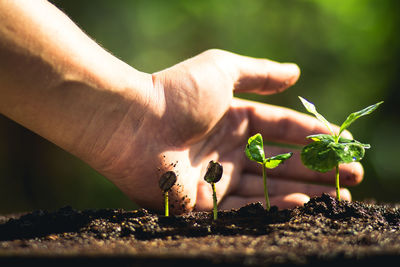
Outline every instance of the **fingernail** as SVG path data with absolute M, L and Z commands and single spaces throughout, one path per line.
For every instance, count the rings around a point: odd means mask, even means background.
M 287 71 L 294 74 L 295 75 L 300 75 L 300 69 L 298 65 L 294 63 L 285 63 L 283 64 L 286 70 Z
M 286 74 L 287 72 L 288 78 L 285 82 L 285 84 L 286 86 L 295 84 L 299 78 L 300 74 L 300 69 L 298 65 L 293 63 L 283 63 Z

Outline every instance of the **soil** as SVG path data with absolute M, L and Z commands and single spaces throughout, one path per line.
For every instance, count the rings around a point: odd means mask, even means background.
M 161 266 L 331 266 L 357 266 L 373 264 L 392 264 L 400 260 L 400 209 L 394 205 L 388 205 L 359 202 L 338 201 L 330 196 L 324 194 L 312 199 L 302 207 L 282 210 L 272 207 L 268 213 L 260 203 L 251 203 L 239 209 L 218 212 L 218 221 L 213 221 L 211 212 L 194 212 L 183 215 L 166 217 L 144 209 L 129 211 L 119 209 L 75 210 L 70 207 L 64 207 L 56 211 L 39 210 L 21 215 L 0 216 L 0 266 L 26 264 L 57 265 L 77 265 Z

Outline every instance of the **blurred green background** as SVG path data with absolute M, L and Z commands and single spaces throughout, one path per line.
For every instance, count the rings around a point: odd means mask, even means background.
M 304 111 L 296 96 L 300 95 L 314 102 L 322 113 L 333 123 L 341 123 L 348 114 L 382 100 L 386 101 L 376 112 L 354 123 L 350 129 L 357 140 L 373 144 L 363 161 L 365 177 L 361 185 L 351 189 L 355 200 L 373 198 L 381 202 L 399 202 L 400 170 L 398 160 L 400 123 L 399 114 L 400 36 L 399 27 L 400 1 L 350 0 L 264 0 L 240 1 L 236 0 L 166 1 L 162 0 L 102 1 L 57 0 L 52 2 L 61 9 L 87 33 L 105 48 L 140 71 L 155 72 L 211 48 L 218 48 L 249 56 L 267 58 L 283 62 L 296 62 L 302 70 L 301 79 L 292 89 L 278 95 L 258 97 L 251 95 L 240 96 Z M 0 213 L 6 213 L 39 209 L 54 209 L 67 204 L 80 209 L 106 207 L 137 208 L 114 185 L 79 160 L 38 136 L 0 115 Z

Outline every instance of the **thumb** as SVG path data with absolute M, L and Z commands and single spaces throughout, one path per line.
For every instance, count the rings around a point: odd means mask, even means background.
M 267 95 L 268 94 L 273 94 L 281 92 L 296 83 L 300 75 L 300 69 L 296 64 L 290 63 L 279 63 L 271 60 L 254 58 L 233 54 L 232 55 L 233 58 L 230 65 L 231 74 L 234 81 L 234 92 L 239 93 L 254 93 Z

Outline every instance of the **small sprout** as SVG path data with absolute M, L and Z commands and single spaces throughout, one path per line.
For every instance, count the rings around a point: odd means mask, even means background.
M 265 158 L 262 135 L 259 133 L 256 134 L 248 139 L 248 143 L 245 150 L 246 156 L 251 160 L 257 162 L 262 165 L 262 170 L 264 187 L 264 191 L 266 203 L 266 210 L 269 211 L 270 205 L 266 180 L 266 168 L 271 169 L 275 168 L 285 161 L 291 157 L 293 153 L 291 152 L 274 156 L 273 157 Z
M 214 220 L 217 220 L 217 199 L 215 187 L 215 183 L 217 183 L 221 179 L 223 172 L 223 168 L 221 164 L 217 162 L 213 161 L 210 161 L 208 165 L 206 173 L 204 177 L 205 181 L 211 184 L 213 193 L 213 216 Z
M 165 216 L 169 216 L 169 209 L 168 196 L 168 192 L 176 182 L 177 180 L 177 178 L 175 172 L 171 171 L 167 171 L 160 177 L 159 184 L 160 189 L 162 190 L 164 195 L 165 209 Z
M 329 130 L 331 134 L 319 134 L 308 136 L 306 137 L 314 141 L 302 149 L 301 158 L 304 165 L 310 169 L 320 172 L 326 172 L 336 168 L 336 174 L 335 179 L 337 199 L 340 201 L 339 168 L 339 164 L 345 163 L 358 162 L 364 157 L 365 149 L 371 148 L 369 144 L 363 144 L 357 141 L 344 138 L 340 136 L 342 132 L 352 124 L 356 120 L 361 117 L 369 114 L 375 110 L 383 101 L 374 104 L 354 113 L 350 114 L 341 126 L 338 134 L 335 134 L 329 122 L 320 114 L 317 111 L 314 104 L 299 96 L 299 98 L 305 107 L 307 111 L 315 115 L 317 119 L 324 123 Z

